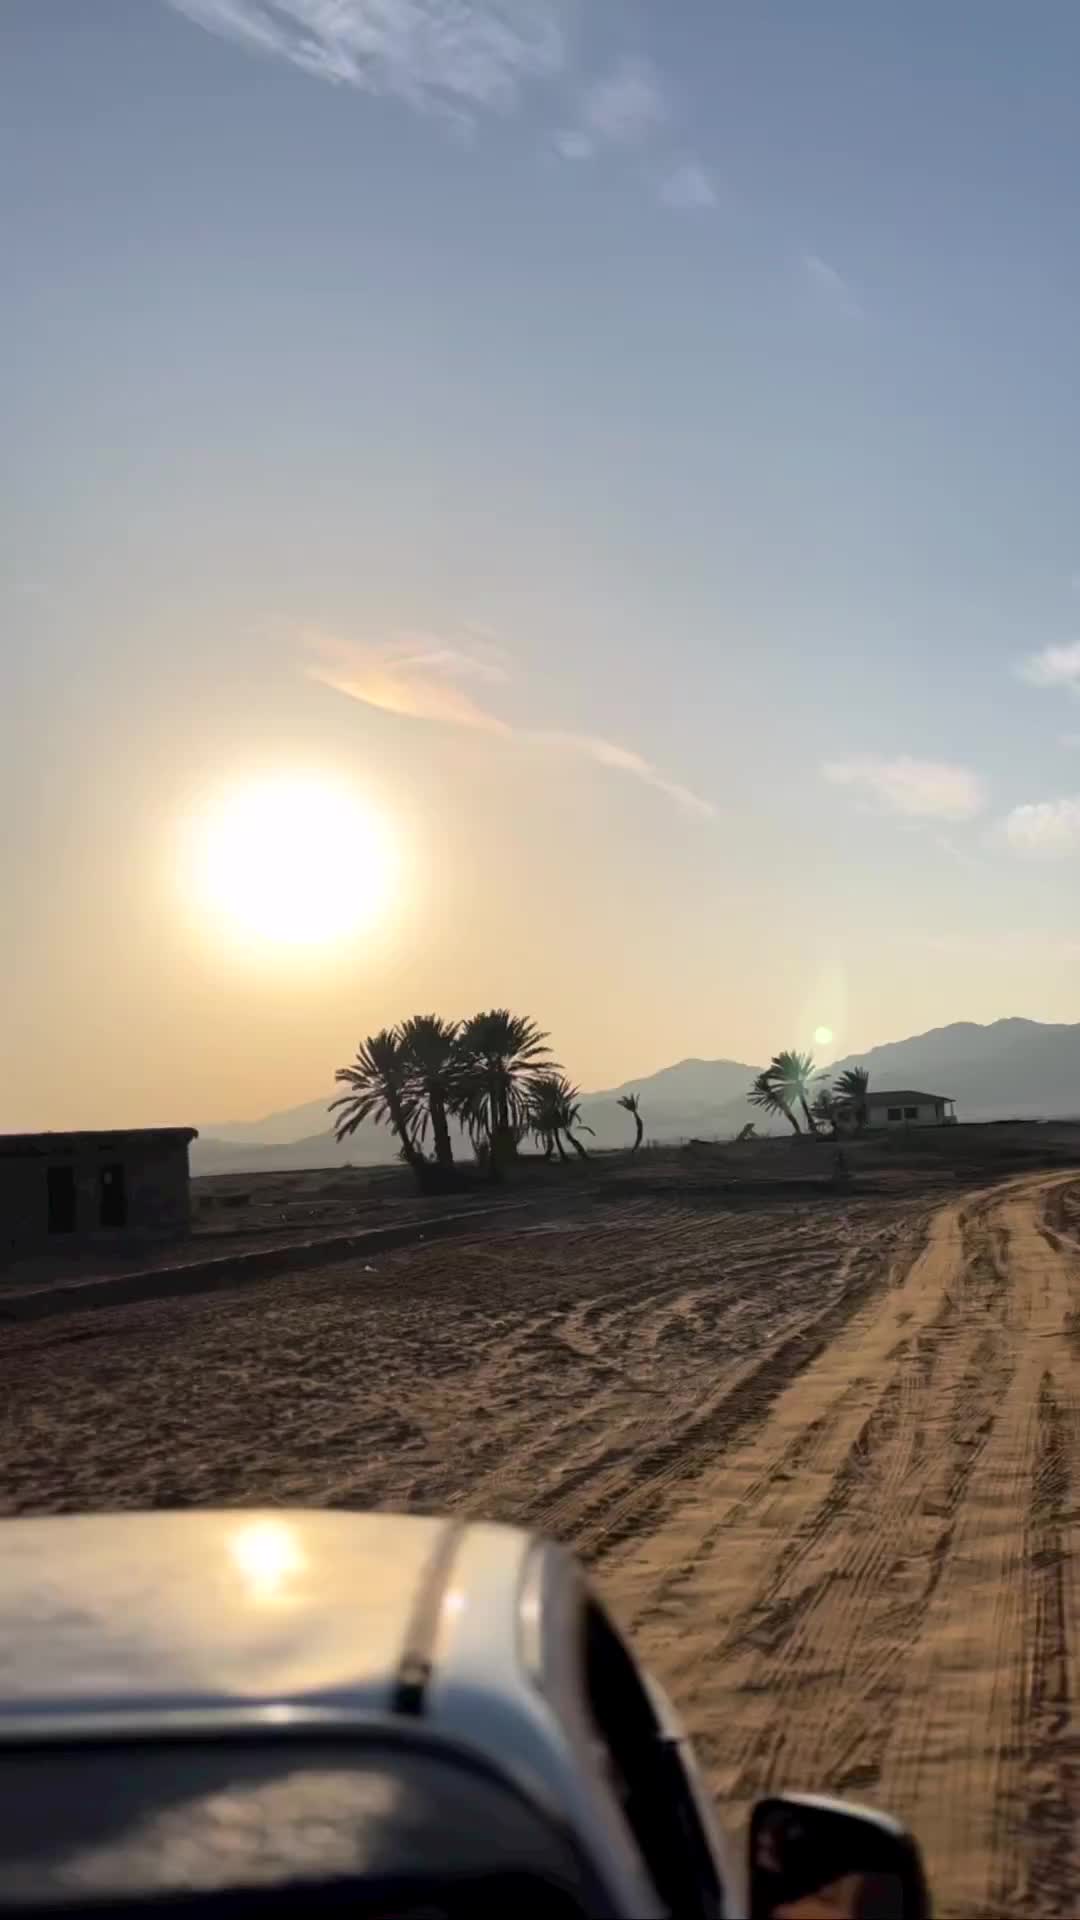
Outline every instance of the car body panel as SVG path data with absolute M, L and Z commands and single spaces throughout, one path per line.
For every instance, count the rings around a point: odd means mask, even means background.
M 305 1703 L 347 1702 L 352 1709 L 385 1710 L 393 1700 L 413 1600 L 447 1527 L 436 1519 L 267 1510 L 30 1518 L 4 1521 L 0 1577 L 0 1719 L 62 1713 L 227 1708 L 246 1702 Z
M 454 1738 L 503 1755 L 517 1778 L 559 1811 L 573 1830 L 589 1834 L 589 1850 L 606 1883 L 618 1890 L 619 1910 L 648 1916 L 664 1911 L 635 1849 L 627 1849 L 627 1830 L 603 1763 L 602 1749 L 583 1709 L 578 1666 L 580 1651 L 575 1626 L 586 1596 L 575 1562 L 558 1548 L 509 1529 L 480 1523 L 469 1526 L 458 1549 L 442 1606 L 428 1697 L 428 1714 L 433 1723 Z M 512 1586 L 517 1598 L 506 1604 Z
M 401 1515 L 265 1510 L 75 1516 L 5 1521 L 0 1562 L 0 1744 L 212 1737 L 420 1741 L 487 1765 L 569 1838 L 615 1913 L 656 1916 L 664 1910 L 622 1807 L 585 1696 L 582 1653 L 586 1585 L 574 1559 L 556 1546 L 515 1528 Z

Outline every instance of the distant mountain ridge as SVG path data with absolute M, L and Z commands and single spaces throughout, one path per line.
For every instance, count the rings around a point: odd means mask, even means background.
M 829 1079 L 851 1066 L 865 1066 L 878 1089 L 907 1086 L 953 1096 L 960 1119 L 1080 1117 L 1080 1024 L 1049 1024 L 1012 1016 L 986 1025 L 958 1022 L 844 1057 L 828 1066 Z M 725 1059 L 689 1058 L 583 1098 L 582 1118 L 595 1129 L 595 1144 L 605 1148 L 629 1143 L 634 1129 L 616 1103 L 620 1095 L 631 1090 L 640 1096 L 647 1137 L 660 1140 L 731 1135 L 751 1118 L 762 1132 L 770 1126 L 745 1097 L 759 1066 Z M 386 1130 L 367 1122 L 339 1146 L 329 1127 L 328 1096 L 256 1121 L 204 1127 L 191 1152 L 195 1173 L 297 1169 L 386 1163 L 394 1158 L 393 1140 Z M 467 1141 L 458 1133 L 454 1147 L 464 1151 Z
M 647 1091 L 649 1098 L 664 1103 L 700 1100 L 713 1103 L 720 1097 L 734 1098 L 744 1091 L 749 1082 L 760 1069 L 745 1063 L 723 1059 L 711 1060 L 689 1057 L 672 1065 L 589 1095 L 589 1100 L 615 1099 L 629 1092 Z
M 1013 1016 L 982 1026 L 972 1022 L 957 1022 L 899 1042 L 886 1043 L 837 1062 L 831 1072 L 862 1064 L 871 1074 L 871 1084 L 883 1089 L 904 1084 L 956 1098 L 959 1118 L 1062 1118 L 1080 1114 L 1080 1024 L 1044 1023 Z
M 199 1132 L 224 1143 L 267 1146 L 286 1145 L 325 1131 L 329 1125 L 328 1107 L 340 1088 L 321 1100 L 317 1099 L 289 1109 L 273 1113 L 253 1122 L 210 1124 Z
M 325 1101 L 314 1101 L 247 1123 L 227 1123 L 200 1127 L 200 1137 L 191 1150 L 193 1172 L 271 1171 L 326 1166 L 384 1164 L 394 1159 L 394 1145 L 387 1129 L 365 1121 L 345 1142 L 337 1143 L 329 1126 L 329 1093 Z M 741 1099 L 758 1069 L 739 1061 L 689 1059 L 583 1098 L 582 1119 L 594 1129 L 595 1144 L 607 1148 L 630 1143 L 634 1125 L 615 1103 L 627 1090 L 642 1093 L 649 1136 L 668 1140 L 712 1129 L 716 1113 Z M 467 1153 L 471 1150 L 463 1132 L 453 1129 L 454 1152 Z

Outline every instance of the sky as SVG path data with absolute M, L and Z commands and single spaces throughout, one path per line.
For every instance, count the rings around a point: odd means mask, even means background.
M 0 0 L 0 563 L 3 990 L 0 1127 L 31 1128 L 237 1121 L 318 1096 L 364 1035 L 414 1012 L 510 1005 L 536 1017 L 576 1082 L 598 1089 L 688 1055 L 760 1061 L 828 1029 L 823 1060 L 959 1018 L 1080 1020 L 1080 19 L 1072 0 L 870 7 L 856 0 Z

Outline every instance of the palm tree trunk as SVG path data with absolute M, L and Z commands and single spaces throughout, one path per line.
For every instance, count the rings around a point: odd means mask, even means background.
M 782 1103 L 782 1110 L 796 1134 L 801 1134 L 802 1130 L 799 1125 L 796 1117 L 790 1107 Z
M 554 1140 L 559 1156 L 561 1162 L 567 1163 L 569 1158 L 563 1146 L 561 1135 L 558 1129 L 555 1129 L 553 1135 Z
M 640 1114 L 635 1114 L 636 1137 L 633 1146 L 632 1151 L 637 1151 L 642 1144 L 644 1128 L 642 1119 Z
M 817 1125 L 807 1102 L 805 1095 L 800 1095 L 800 1104 L 802 1108 L 809 1132 L 815 1135 L 817 1134 Z
M 509 1117 L 509 1102 L 505 1086 L 499 1085 L 492 1097 L 493 1130 L 491 1145 L 493 1162 L 501 1167 L 517 1157 L 517 1145 Z
M 580 1158 L 584 1160 L 588 1160 L 589 1156 L 587 1151 L 582 1144 L 572 1132 L 567 1129 L 567 1136 L 571 1144 Z
M 453 1166 L 454 1160 L 445 1104 L 442 1093 L 432 1090 L 429 1095 L 429 1110 L 432 1127 L 436 1160 L 440 1166 Z
M 398 1089 L 387 1086 L 385 1090 L 386 1103 L 391 1116 L 392 1125 L 398 1136 L 406 1160 L 418 1180 L 422 1178 L 422 1169 L 425 1163 L 423 1154 L 416 1148 L 404 1111 Z

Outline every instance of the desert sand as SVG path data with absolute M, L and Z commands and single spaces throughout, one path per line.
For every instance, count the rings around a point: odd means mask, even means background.
M 1080 1909 L 1078 1522 L 1080 1518 L 1080 1175 L 1059 1168 L 988 1183 L 886 1183 L 869 1192 L 725 1196 L 694 1180 L 646 1180 L 598 1198 L 579 1191 L 491 1230 L 271 1276 L 243 1289 L 65 1311 L 2 1327 L 0 1359 L 0 1508 L 7 1512 L 197 1503 L 342 1503 L 479 1512 L 549 1530 L 585 1554 L 601 1591 L 682 1708 L 728 1819 L 770 1786 L 838 1790 L 895 1809 L 923 1840 L 940 1912 L 954 1916 L 1070 1912 Z

